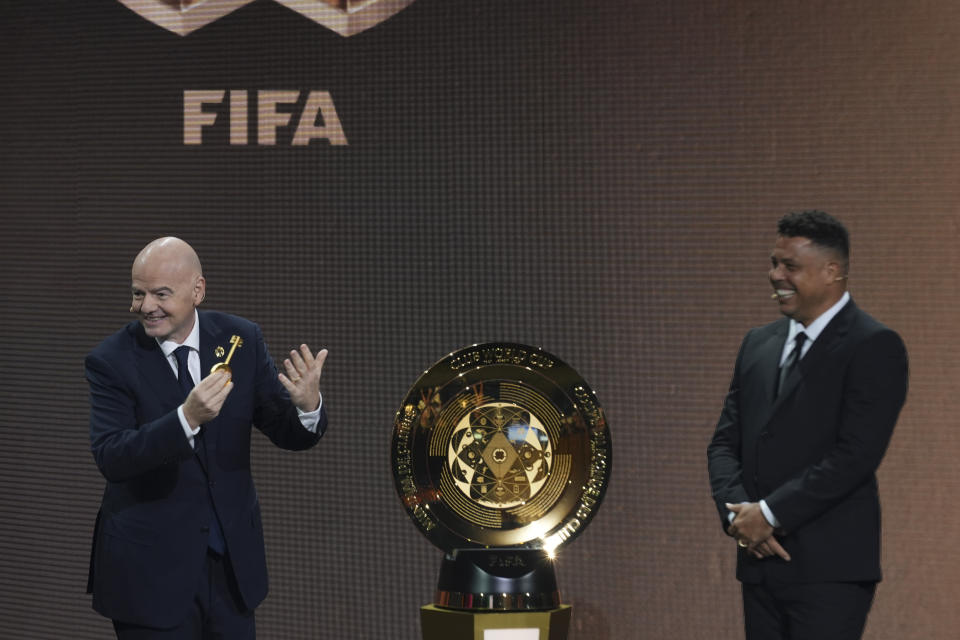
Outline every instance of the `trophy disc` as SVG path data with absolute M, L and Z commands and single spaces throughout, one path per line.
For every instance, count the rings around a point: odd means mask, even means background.
M 425 372 L 409 391 L 395 418 L 392 457 L 396 488 L 410 517 L 430 541 L 445 551 L 475 547 L 520 547 L 552 550 L 579 534 L 593 517 L 604 495 L 611 468 L 611 444 L 603 411 L 590 387 L 570 366 L 538 348 L 509 343 L 490 343 L 471 346 L 448 355 Z

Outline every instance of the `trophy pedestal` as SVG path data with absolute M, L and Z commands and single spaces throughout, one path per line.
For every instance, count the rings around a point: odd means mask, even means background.
M 441 608 L 434 605 L 421 606 L 421 627 L 423 640 L 566 640 L 568 632 L 572 609 L 570 605 L 561 605 L 554 609 L 543 611 L 511 611 L 507 612 L 454 610 Z
M 445 556 L 440 572 L 435 603 L 421 608 L 421 627 L 424 640 L 566 640 L 571 614 L 571 606 L 560 604 L 553 561 L 545 551 L 536 549 L 488 548 L 484 549 L 458 549 Z

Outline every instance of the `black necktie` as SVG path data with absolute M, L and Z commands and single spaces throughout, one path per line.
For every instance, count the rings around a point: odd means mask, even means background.
M 178 365 L 178 382 L 185 398 L 195 386 L 189 371 L 188 360 L 191 349 L 187 346 L 179 346 L 174 352 Z
M 788 356 L 782 367 L 780 368 L 777 389 L 777 397 L 781 392 L 786 380 L 796 367 L 801 355 L 803 345 L 807 337 L 805 333 L 801 332 L 795 336 L 795 346 Z
M 178 381 L 185 398 L 195 386 L 192 377 L 189 372 L 188 360 L 191 349 L 187 346 L 180 346 L 174 351 L 178 364 Z M 208 546 L 219 555 L 223 555 L 225 548 L 223 533 L 216 514 L 212 507 L 212 496 L 209 506 L 210 529 L 208 539 Z M 198 447 L 197 453 L 203 457 L 205 469 L 210 472 L 204 439 L 201 431 L 194 440 Z

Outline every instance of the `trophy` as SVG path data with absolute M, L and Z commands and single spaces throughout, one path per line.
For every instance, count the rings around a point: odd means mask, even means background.
M 571 608 L 562 604 L 553 566 L 558 548 L 580 534 L 595 515 L 608 485 L 612 459 L 611 443 L 603 411 L 591 388 L 573 369 L 546 351 L 516 343 L 490 343 L 471 346 L 449 354 L 420 376 L 407 395 L 395 418 L 392 452 L 395 487 L 409 515 L 424 536 L 444 552 L 434 604 L 421 608 L 423 640 L 520 637 L 559 640 L 565 637 Z M 537 631 L 537 635 L 489 635 L 494 631 Z

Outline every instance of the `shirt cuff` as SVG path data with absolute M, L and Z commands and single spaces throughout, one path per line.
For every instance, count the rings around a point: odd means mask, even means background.
M 764 517 L 771 526 L 775 528 L 780 527 L 780 523 L 775 516 L 772 511 L 764 500 L 760 500 L 759 504 Z M 728 512 L 728 521 L 732 523 L 736 515 L 733 511 Z M 739 504 L 747 504 L 749 503 L 743 502 Z
M 759 504 L 763 514 L 765 518 L 770 525 L 775 528 L 780 528 L 780 523 L 767 504 L 765 500 L 760 500 Z
M 194 448 L 194 437 L 199 434 L 200 428 L 199 426 L 195 429 L 191 427 L 184 414 L 183 409 L 183 405 L 180 405 L 177 410 L 178 417 L 191 448 Z
M 303 427 L 312 433 L 317 433 L 320 415 L 320 411 L 322 407 L 322 393 L 320 396 L 320 402 L 316 410 L 309 412 L 303 412 L 301 409 L 297 408 L 298 416 Z

